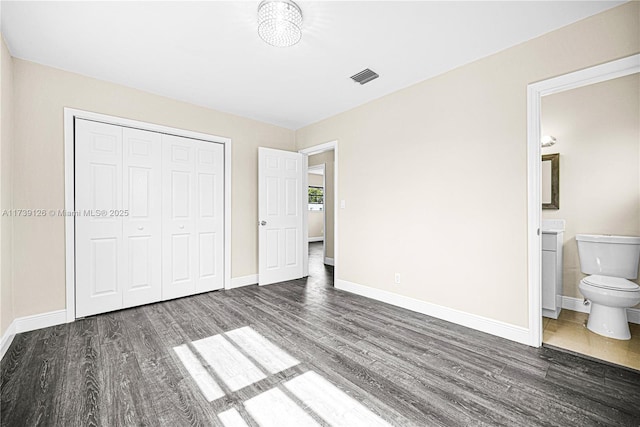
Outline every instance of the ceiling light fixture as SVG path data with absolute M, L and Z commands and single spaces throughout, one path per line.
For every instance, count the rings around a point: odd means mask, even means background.
M 302 13 L 300 9 L 293 1 L 285 0 L 263 0 L 258 7 L 258 34 L 265 42 L 273 46 L 280 47 L 286 47 L 294 45 L 300 41 L 302 34 L 301 30 L 302 22 Z

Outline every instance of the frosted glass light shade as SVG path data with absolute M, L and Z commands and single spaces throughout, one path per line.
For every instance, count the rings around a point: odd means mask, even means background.
M 286 47 L 294 45 L 300 41 L 302 34 L 301 30 L 302 22 L 302 14 L 300 9 L 296 4 L 291 1 L 285 0 L 263 0 L 258 7 L 258 33 L 265 42 L 276 47 Z
M 555 137 L 550 135 L 544 135 L 541 139 L 541 146 L 544 147 L 550 147 L 554 145 L 557 141 Z

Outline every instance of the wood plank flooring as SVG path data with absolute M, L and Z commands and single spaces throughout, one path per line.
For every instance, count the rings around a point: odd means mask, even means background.
M 331 267 L 323 266 L 321 243 L 311 245 L 309 278 L 259 288 L 254 286 L 205 294 L 101 315 L 16 336 L 1 365 L 1 426 L 55 425 L 60 426 L 195 426 L 224 425 L 222 420 L 243 420 L 249 426 L 284 425 L 296 418 L 317 425 L 370 425 L 375 419 L 380 425 L 409 426 L 507 425 L 512 426 L 588 426 L 595 425 L 640 426 L 640 372 L 604 364 L 546 348 L 536 349 L 334 289 Z M 228 348 L 261 371 L 257 380 L 236 390 L 231 386 L 247 373 L 211 365 L 193 342 L 219 336 Z M 230 338 L 247 326 L 299 362 L 275 373 L 267 345 L 259 348 Z M 209 401 L 173 348 L 186 344 L 201 372 L 222 389 L 224 396 Z M 288 405 L 298 409 L 260 415 Z M 315 383 L 325 394 L 313 397 Z

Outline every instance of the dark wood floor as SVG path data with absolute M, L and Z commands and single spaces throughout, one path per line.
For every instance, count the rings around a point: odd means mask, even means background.
M 310 278 L 260 288 L 255 286 L 210 293 L 97 316 L 67 324 L 17 335 L 1 364 L 1 420 L 3 426 L 44 425 L 74 426 L 97 425 L 109 426 L 132 425 L 168 426 L 221 425 L 217 414 L 235 407 L 250 426 L 257 425 L 242 406 L 244 401 L 305 372 L 314 371 L 387 422 L 397 426 L 517 425 L 530 426 L 640 425 L 640 373 L 595 362 L 546 348 L 536 349 L 334 289 L 331 268 L 322 265 L 321 245 L 312 245 Z M 177 346 L 246 326 L 250 327 L 302 363 L 281 372 L 211 402 L 207 401 L 172 349 Z M 328 424 L 315 414 L 314 419 L 320 424 Z

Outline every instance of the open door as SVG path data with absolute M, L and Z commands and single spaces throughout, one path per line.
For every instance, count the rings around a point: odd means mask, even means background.
M 306 156 L 299 153 L 259 147 L 259 207 L 258 211 L 259 243 L 259 286 L 300 278 L 304 276 L 303 258 L 304 230 L 303 226 L 304 202 L 302 198 L 306 169 Z

